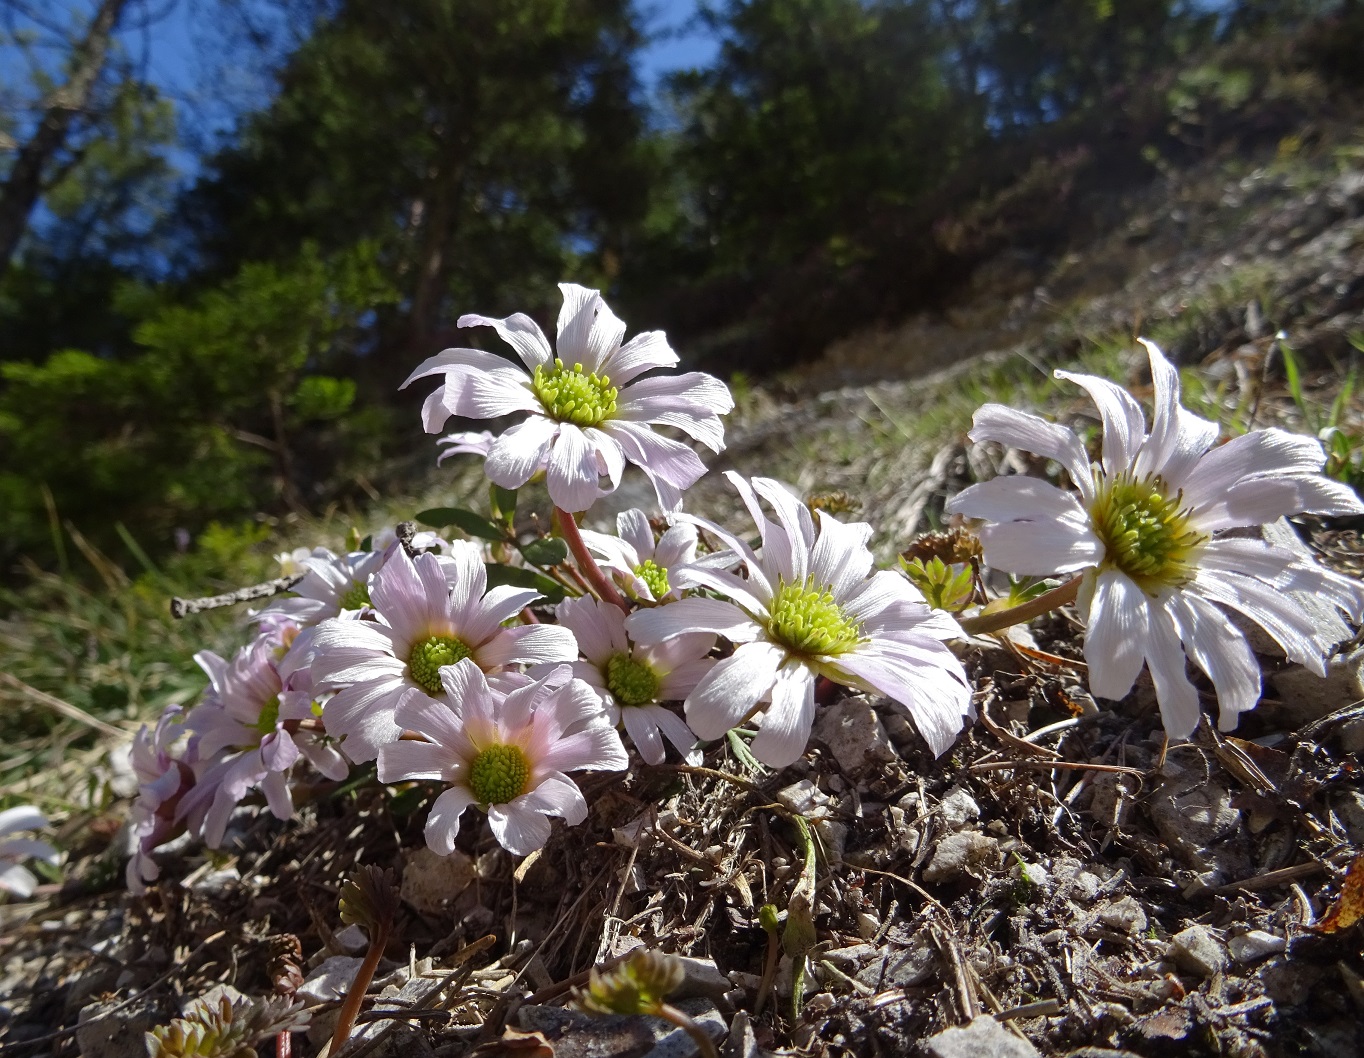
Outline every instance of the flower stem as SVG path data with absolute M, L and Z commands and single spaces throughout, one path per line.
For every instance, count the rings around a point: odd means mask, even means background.
M 389 927 L 387 923 L 380 923 L 372 929 L 369 949 L 351 984 L 340 1010 L 328 1052 L 330 1056 L 337 1054 L 350 1037 L 367 991 L 377 969 L 388 939 Z
M 1027 602 L 1004 610 L 983 614 L 959 621 L 961 627 L 969 636 L 991 633 L 1028 621 L 1074 601 L 1083 577 L 1079 574 L 1071 580 Z
M 574 515 L 562 509 L 555 508 L 555 515 L 560 531 L 572 554 L 579 570 L 602 600 L 614 604 L 629 614 L 629 605 L 593 559 L 583 539 Z
M 692 1039 L 696 1045 L 701 1058 L 719 1058 L 714 1042 L 698 1023 L 683 1011 L 665 1002 L 659 1002 L 650 1013 L 666 1020 L 683 1029 Z

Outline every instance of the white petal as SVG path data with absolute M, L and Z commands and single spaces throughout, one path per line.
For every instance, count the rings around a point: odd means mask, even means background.
M 669 345 L 665 334 L 661 331 L 651 331 L 638 334 L 614 352 L 603 366 L 604 371 L 614 385 L 622 389 L 640 374 L 656 368 L 669 368 L 677 365 L 679 358 Z
M 551 826 L 546 816 L 535 809 L 518 804 L 514 801 L 505 805 L 490 805 L 488 809 L 489 825 L 497 841 L 513 855 L 525 856 L 543 847 L 551 832 Z
M 624 626 L 624 615 L 619 608 L 588 596 L 577 599 L 566 599 L 557 606 L 556 613 L 560 624 L 572 631 L 582 655 L 598 667 L 605 665 L 613 655 L 628 653 L 629 645 Z
M 835 600 L 839 602 L 854 595 L 870 574 L 874 560 L 867 546 L 873 529 L 868 523 L 843 523 L 820 510 L 819 514 L 819 532 L 811 553 L 810 572 L 817 584 L 829 584 Z
M 1139 339 L 1148 351 L 1153 381 L 1154 407 L 1150 433 L 1137 456 L 1134 471 L 1139 478 L 1159 474 L 1172 493 L 1181 489 L 1190 470 L 1218 437 L 1218 425 L 1194 415 L 1180 405 L 1180 384 L 1178 371 L 1152 341 Z
M 756 642 L 741 645 L 732 656 L 716 663 L 710 674 L 699 683 L 683 705 L 688 724 L 697 735 L 706 740 L 716 739 L 743 720 L 758 702 L 766 696 L 774 681 L 778 667 L 787 657 L 785 650 L 769 642 Z
M 960 664 L 947 648 L 935 641 L 927 641 L 920 650 L 912 652 L 900 644 L 872 642 L 836 659 L 838 668 L 854 676 L 859 685 L 884 695 L 902 705 L 936 757 L 940 756 L 956 739 L 970 704 L 970 691 Z
M 521 488 L 544 464 L 548 449 L 559 428 L 558 424 L 540 415 L 532 415 L 523 422 L 507 430 L 494 442 L 485 465 L 485 472 L 491 481 L 505 488 L 512 489 Z
M 1000 476 L 969 487 L 950 499 L 945 506 L 947 513 L 996 522 L 1026 521 L 1059 518 L 1074 521 L 1083 521 L 1089 516 L 1074 494 L 1060 489 L 1041 479 L 1023 476 Z
M 1220 500 L 1227 491 L 1243 478 L 1259 474 L 1288 476 L 1318 473 L 1325 461 L 1325 453 L 1316 439 L 1271 428 L 1255 431 L 1234 438 L 1203 456 L 1189 474 L 1183 485 L 1184 499 L 1196 512 Z
M 631 741 L 645 762 L 652 765 L 662 764 L 665 759 L 666 753 L 662 737 L 657 724 L 646 707 L 633 706 L 620 708 L 621 720 Z
M 1140 405 L 1124 390 L 1109 380 L 1093 376 L 1057 370 L 1053 373 L 1057 378 L 1072 381 L 1087 391 L 1099 410 L 1102 422 L 1102 461 L 1106 472 L 1111 476 L 1130 469 L 1140 446 L 1145 439 L 1145 420 Z
M 589 444 L 584 432 L 574 424 L 560 424 L 558 435 L 552 447 L 547 464 L 547 486 L 555 506 L 571 513 L 579 513 L 590 508 L 601 493 L 598 484 L 598 469 L 595 452 Z
M 351 760 L 358 763 L 374 759 L 380 746 L 397 740 L 402 732 L 393 718 L 395 709 L 406 696 L 407 688 L 392 681 L 383 680 L 346 686 L 324 703 L 322 719 L 328 734 L 343 741 L 342 748 Z
M 1235 729 L 1240 713 L 1253 709 L 1259 700 L 1261 688 L 1261 670 L 1244 637 L 1221 610 L 1211 603 L 1192 593 L 1176 592 L 1165 603 L 1188 655 L 1211 680 L 1217 695 L 1219 707 L 1219 727 L 1223 730 Z
M 1088 526 L 1057 518 L 1056 519 L 986 525 L 979 530 L 979 535 L 987 563 L 994 568 L 1018 574 L 1037 576 L 1049 576 L 1072 572 L 1096 565 L 1103 560 L 1105 552 L 1103 545 Z
M 431 809 L 425 827 L 425 835 L 428 847 L 439 855 L 448 856 L 455 850 L 455 841 L 459 831 L 461 814 L 476 801 L 470 790 L 460 785 L 448 789 L 438 796 Z
M 1089 460 L 1077 435 L 1066 427 L 1049 422 L 1035 415 L 1015 410 L 999 404 L 986 404 L 976 411 L 973 420 L 973 428 L 968 435 L 975 442 L 994 441 L 1003 445 L 1021 449 L 1058 462 L 1070 475 L 1073 483 L 1087 502 L 1093 498 L 1093 484 Z
M 565 775 L 552 775 L 547 777 L 532 790 L 523 796 L 523 802 L 527 807 L 544 814 L 562 817 L 568 825 L 579 825 L 587 818 L 588 808 L 579 788 Z
M 447 593 L 449 612 L 453 615 L 457 625 L 462 625 L 477 608 L 486 589 L 486 572 L 481 548 L 469 541 L 458 540 L 450 543 L 448 554 L 437 559 L 443 572 Z
M 1197 727 L 1201 715 L 1198 693 L 1186 676 L 1186 659 L 1181 641 L 1169 614 L 1163 608 L 1151 607 L 1149 611 L 1147 657 L 1147 664 L 1153 680 L 1165 731 L 1171 738 L 1181 740 L 1189 738 Z
M 607 723 L 603 713 L 600 722 L 591 723 L 586 728 L 559 739 L 534 761 L 537 767 L 558 771 L 623 771 L 629 767 L 629 758 L 617 731 Z M 592 695 L 595 706 L 600 711 L 600 699 Z
M 676 570 L 675 582 L 678 587 L 689 588 L 704 587 L 723 595 L 737 603 L 750 613 L 756 615 L 763 615 L 767 613 L 771 595 L 761 590 L 758 582 L 746 580 L 728 571 L 692 566 Z
M 45 827 L 49 824 L 43 814 L 35 807 L 31 805 L 23 805 L 0 811 L 0 835 L 29 830 L 37 830 Z
M 1289 659 L 1304 665 L 1321 677 L 1326 675 L 1325 655 L 1330 645 L 1320 641 L 1314 621 L 1292 596 L 1249 577 L 1225 571 L 1214 573 L 1196 569 L 1192 586 L 1201 595 L 1236 610 L 1261 626 L 1281 647 Z
M 471 314 L 462 315 L 458 321 L 458 327 L 492 326 L 504 341 L 511 345 L 528 369 L 533 371 L 536 366 L 547 366 L 553 357 L 548 340 L 535 322 L 528 315 L 517 313 L 504 319 L 497 319 Z
M 521 610 L 542 597 L 538 591 L 507 585 L 499 585 L 487 591 L 478 602 L 472 614 L 462 620 L 458 628 L 459 637 L 470 646 L 477 646 L 491 639 L 501 631 L 502 623 L 517 615 Z
M 754 756 L 763 763 L 776 768 L 786 767 L 801 757 L 808 743 L 815 713 L 814 685 L 816 675 L 799 662 L 789 662 L 777 672 L 772 688 L 770 705 L 763 712 L 760 727 L 751 747 Z
M 761 633 L 761 627 L 735 604 L 726 601 L 697 597 L 691 597 L 679 601 L 637 611 L 625 620 L 626 631 L 637 644 L 650 645 L 691 632 L 711 632 L 725 637 L 736 643 L 749 642 Z
M 491 640 L 476 649 L 474 659 L 485 671 L 504 665 L 555 662 L 570 662 L 578 658 L 578 647 L 573 634 L 569 629 L 553 625 L 542 624 L 530 626 L 521 626 L 505 629 Z
M 1097 576 L 1090 605 L 1084 647 L 1091 692 L 1098 697 L 1119 700 L 1127 695 L 1141 669 L 1148 642 L 1148 610 L 1146 598 L 1140 588 L 1124 574 L 1115 570 L 1106 570 Z

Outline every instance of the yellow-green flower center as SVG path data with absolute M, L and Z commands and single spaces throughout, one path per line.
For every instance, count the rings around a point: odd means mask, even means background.
M 661 682 L 657 675 L 647 664 L 635 660 L 624 654 L 616 654 L 609 659 L 606 666 L 606 678 L 607 688 L 621 705 L 636 706 L 655 701 Z
M 839 655 L 852 649 L 861 641 L 861 629 L 857 622 L 847 616 L 834 600 L 829 587 L 815 584 L 812 577 L 807 577 L 802 583 L 780 583 L 770 607 L 769 632 L 775 640 L 797 653 L 809 655 Z
M 480 805 L 504 804 L 523 794 L 529 782 L 531 766 L 524 752 L 517 746 L 505 744 L 496 744 L 480 751 L 470 765 L 468 783 L 470 789 Z
M 646 584 L 655 599 L 661 599 L 668 594 L 671 589 L 666 570 L 659 566 L 651 559 L 646 559 L 634 569 L 634 573 Z
M 408 660 L 409 673 L 415 683 L 430 694 L 435 695 L 441 693 L 440 669 L 444 666 L 452 665 L 471 656 L 472 650 L 455 637 L 439 635 L 430 637 L 414 645 Z
M 276 728 L 278 720 L 280 704 L 278 696 L 272 698 L 264 704 L 254 727 L 259 732 L 263 735 L 273 732 Z
M 356 583 L 339 598 L 340 607 L 347 610 L 357 610 L 370 604 L 371 600 L 367 585 L 363 583 Z
M 561 360 L 556 358 L 553 369 L 546 371 L 542 365 L 536 365 L 531 383 L 533 391 L 549 415 L 557 421 L 570 423 L 583 427 L 595 426 L 615 414 L 618 389 L 611 385 L 609 378 L 592 373 L 585 373 L 580 363 L 567 368 Z
M 1115 568 L 1123 572 L 1145 591 L 1152 592 L 1186 583 L 1192 575 L 1192 560 L 1196 550 L 1207 538 L 1192 528 L 1188 511 L 1181 508 L 1182 492 L 1168 497 L 1159 476 L 1136 481 L 1124 474 L 1108 481 L 1096 480 L 1097 494 L 1090 510 L 1094 531 L 1104 545 L 1106 553 L 1103 568 Z

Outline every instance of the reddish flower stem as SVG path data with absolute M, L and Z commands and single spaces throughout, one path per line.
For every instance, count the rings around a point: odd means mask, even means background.
M 579 571 L 601 599 L 617 606 L 628 614 L 630 610 L 629 605 L 618 590 L 593 559 L 583 539 L 574 514 L 555 507 L 555 515 L 560 531 L 572 554 Z
M 1032 619 L 1075 600 L 1083 576 L 1076 576 L 1071 580 L 1029 601 L 1014 607 L 961 620 L 960 625 L 968 635 L 977 635 L 995 632 Z
M 337 1054 L 350 1037 L 369 986 L 376 972 L 388 939 L 390 928 L 386 922 L 373 927 L 369 949 L 353 980 L 338 1014 L 338 1018 L 328 1051 L 329 1055 Z

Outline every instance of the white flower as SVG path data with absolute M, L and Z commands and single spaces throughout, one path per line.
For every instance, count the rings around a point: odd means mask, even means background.
M 316 548 L 298 561 L 299 571 L 306 575 L 291 590 L 295 596 L 274 601 L 262 611 L 262 616 L 282 614 L 302 625 L 312 625 L 339 615 L 344 611 L 359 611 L 369 604 L 369 588 L 372 577 L 384 564 L 386 557 L 384 550 L 357 552 L 338 556 L 326 548 Z
M 559 816 L 572 826 L 585 820 L 588 808 L 578 788 L 564 772 L 582 770 L 624 770 L 629 759 L 594 690 L 561 669 L 546 678 L 504 694 L 490 687 L 476 664 L 467 659 L 440 669 L 445 696 L 440 702 L 422 696 L 406 700 L 397 713 L 398 723 L 430 741 L 403 740 L 383 746 L 378 757 L 378 778 L 387 783 L 411 779 L 438 779 L 450 785 L 434 802 L 425 829 L 428 846 L 442 856 L 453 852 L 461 814 L 473 804 L 485 809 L 495 838 L 514 855 L 526 855 L 542 847 L 550 834 L 549 816 Z
M 465 540 L 451 543 L 447 557 L 421 553 L 415 560 L 399 549 L 372 581 L 371 603 L 376 620 L 329 620 L 316 627 L 310 646 L 313 653 L 312 674 L 319 690 L 335 689 L 337 693 L 323 705 L 323 721 L 328 734 L 344 740 L 341 748 L 356 762 L 374 759 L 382 745 L 397 740 L 402 732 L 393 714 L 407 700 L 441 694 L 440 668 L 468 657 L 487 673 L 512 665 L 572 661 L 578 654 L 572 632 L 552 625 L 527 625 L 505 628 L 501 624 L 541 596 L 535 591 L 507 585 L 486 590 L 487 579 L 480 549 Z
M 643 511 L 633 508 L 617 515 L 617 536 L 582 529 L 582 537 L 589 550 L 601 559 L 601 567 L 636 598 L 651 602 L 680 598 L 683 590 L 673 582 L 673 571 L 698 563 L 709 568 L 730 568 L 738 562 L 737 556 L 728 551 L 697 557 L 698 535 L 694 525 L 683 523 L 670 526 L 656 542 L 653 529 Z
M 690 728 L 704 739 L 716 739 L 749 715 L 760 702 L 769 702 L 752 748 L 758 759 L 775 767 L 790 764 L 804 752 L 815 714 L 815 676 L 886 695 L 905 707 L 934 753 L 939 755 L 956 739 L 971 697 L 962 667 L 942 641 L 962 635 L 953 619 L 931 610 L 914 587 L 898 573 L 872 571 L 873 557 L 866 546 L 872 530 L 866 523 L 844 524 L 820 511 L 818 533 L 808 508 L 774 480 L 755 477 L 751 484 L 735 473 L 727 472 L 761 531 L 761 557 L 742 539 L 703 519 L 678 514 L 713 533 L 739 555 L 747 571 L 747 580 L 729 572 L 692 567 L 683 573 L 687 581 L 727 596 L 732 602 L 695 596 L 638 612 L 626 619 L 625 628 L 640 644 L 660 643 L 693 632 L 715 632 L 739 645 L 733 655 L 718 662 L 684 702 Z M 777 524 L 763 515 L 759 495 L 777 512 Z
M 159 878 L 159 868 L 151 856 L 153 850 L 170 839 L 179 827 L 175 817 L 180 799 L 195 782 L 192 766 L 195 754 L 187 749 L 180 758 L 171 750 L 183 733 L 183 710 L 176 704 L 163 710 L 154 729 L 142 726 L 133 741 L 130 759 L 139 781 L 138 795 L 129 812 L 129 830 L 133 845 L 132 855 L 126 867 L 125 880 L 130 891 L 138 895 L 145 890 L 146 884 Z
M 993 522 L 979 531 L 986 558 L 993 567 L 1030 576 L 1084 572 L 1079 602 L 1087 624 L 1085 651 L 1091 690 L 1096 696 L 1119 700 L 1129 692 L 1144 663 L 1152 675 L 1166 732 L 1177 739 L 1192 735 L 1200 716 L 1197 691 L 1185 675 L 1185 655 L 1207 674 L 1218 694 L 1220 727 L 1228 729 L 1259 700 L 1261 671 L 1243 636 L 1221 608 L 1227 606 L 1259 624 L 1283 647 L 1288 657 L 1323 675 L 1330 644 L 1289 591 L 1308 591 L 1359 620 L 1364 606 L 1364 585 L 1259 540 L 1226 536 L 1223 531 L 1261 525 L 1291 513 L 1358 514 L 1364 506 L 1348 487 L 1319 475 L 1325 457 L 1319 441 L 1273 429 L 1253 431 L 1214 448 L 1218 427 L 1180 407 L 1178 373 L 1153 343 L 1146 342 L 1154 384 L 1154 412 L 1149 433 L 1141 408 L 1129 394 L 1104 378 L 1055 372 L 1087 390 L 1102 418 L 1102 464 L 1092 466 L 1079 439 L 1070 429 L 991 403 L 976 412 L 971 438 L 1017 447 L 1060 462 L 1079 492 L 1078 497 L 1035 478 L 1001 477 L 970 487 L 948 503 L 948 511 Z
M 24 805 L 0 811 L 0 889 L 22 898 L 30 897 L 39 881 L 21 862 L 27 859 L 36 858 L 55 865 L 61 855 L 49 844 L 37 839 L 5 836 L 45 828 L 48 824 L 46 819 L 36 807 Z
M 684 700 L 716 663 L 708 656 L 717 638 L 711 633 L 686 634 L 646 648 L 632 643 L 625 630 L 625 614 L 616 606 L 587 596 L 562 601 L 555 611 L 560 623 L 573 632 L 585 661 L 574 662 L 571 673 L 594 688 L 601 697 L 612 724 L 622 723 L 645 761 L 657 765 L 665 760 L 664 736 L 694 765 L 702 761 L 692 732 L 680 717 L 659 703 Z
M 561 509 L 577 514 L 617 487 L 626 461 L 639 465 L 653 483 L 663 509 L 678 509 L 682 492 L 705 473 L 705 466 L 690 448 L 653 430 L 654 425 L 675 427 L 717 453 L 723 449 L 723 427 L 718 416 L 733 409 L 733 401 L 723 382 L 703 373 L 638 378 L 652 369 L 674 367 L 679 361 L 662 332 L 646 332 L 621 345 L 626 326 L 607 307 L 596 290 L 561 283 L 564 301 L 558 320 L 557 357 L 537 324 L 523 313 L 502 320 L 467 314 L 458 320 L 461 327 L 490 326 L 515 349 L 525 368 L 489 352 L 459 348 L 445 350 L 421 364 L 403 385 L 433 374 L 444 374 L 445 381 L 423 404 L 425 430 L 437 434 L 451 414 L 481 420 L 526 411 L 530 416 L 502 434 L 488 447 L 486 473 L 496 485 L 517 489 L 543 468 L 552 501 Z M 478 437 L 454 434 L 458 451 L 478 451 Z

